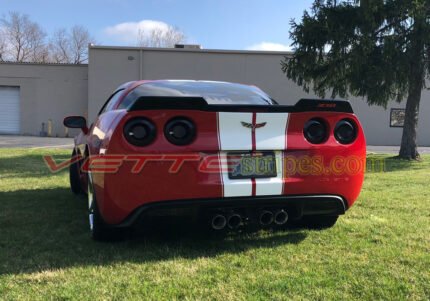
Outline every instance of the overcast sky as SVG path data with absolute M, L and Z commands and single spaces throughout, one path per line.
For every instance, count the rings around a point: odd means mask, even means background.
M 163 28 L 170 25 L 180 28 L 187 36 L 188 42 L 201 44 L 205 49 L 251 49 L 274 50 L 287 50 L 290 43 L 288 31 L 291 18 L 300 19 L 305 9 L 309 9 L 313 1 L 308 0 L 182 0 L 58 0 L 0 0 L 0 16 L 10 11 L 17 11 L 29 15 L 33 21 L 37 22 L 49 33 L 60 27 L 70 27 L 77 24 L 88 28 L 99 44 L 108 45 L 134 45 L 137 28 L 150 28 L 159 27 Z

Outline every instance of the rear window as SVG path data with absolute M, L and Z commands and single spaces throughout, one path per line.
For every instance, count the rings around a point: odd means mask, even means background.
M 276 105 L 277 103 L 261 90 L 258 87 L 222 82 L 198 81 L 160 81 L 148 82 L 138 87 L 131 93 L 133 96 L 133 100 L 135 100 L 139 97 L 144 96 L 171 97 L 203 97 L 209 105 Z

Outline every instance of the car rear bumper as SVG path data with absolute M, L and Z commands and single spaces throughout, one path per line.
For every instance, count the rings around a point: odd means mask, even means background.
M 155 202 L 141 206 L 135 210 L 122 222 L 116 225 L 112 225 L 112 227 L 128 227 L 133 225 L 142 218 L 147 215 L 183 215 L 221 210 L 234 210 L 253 211 L 268 208 L 281 208 L 286 210 L 293 218 L 298 219 L 303 216 L 314 215 L 327 215 L 331 216 L 344 214 L 348 208 L 348 202 L 343 198 L 336 195 L 296 195 L 292 196 L 263 196 L 224 198 L 208 199 L 196 199 Z

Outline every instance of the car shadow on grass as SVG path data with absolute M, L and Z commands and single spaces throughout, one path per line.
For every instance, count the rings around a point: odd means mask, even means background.
M 306 232 L 299 229 L 292 229 L 288 231 L 245 232 L 222 236 L 207 230 L 197 224 L 189 223 L 158 223 L 151 226 L 134 231 L 123 241 L 112 243 L 100 243 L 92 241 L 89 236 L 87 221 L 86 198 L 73 196 L 67 188 L 56 188 L 54 189 L 24 190 L 0 192 L 0 274 L 15 274 L 37 272 L 47 270 L 93 265 L 109 265 L 117 263 L 130 262 L 139 263 L 163 261 L 174 258 L 182 258 L 189 259 L 203 257 L 212 257 L 221 254 L 238 253 L 257 248 L 272 248 L 286 244 L 297 244 L 306 238 Z
M 1 178 L 5 179 L 8 178 L 28 178 L 35 177 L 48 176 L 53 174 L 49 169 L 47 165 L 44 160 L 44 156 L 39 153 L 27 153 L 22 155 L 7 157 L 1 157 L 0 160 Z M 45 156 L 49 156 L 55 164 L 59 164 L 63 162 L 67 162 L 70 158 L 70 154 L 54 154 L 47 152 Z M 62 169 L 54 174 L 61 174 L 68 171 L 68 166 Z M 14 151 L 10 150 L 12 152 Z

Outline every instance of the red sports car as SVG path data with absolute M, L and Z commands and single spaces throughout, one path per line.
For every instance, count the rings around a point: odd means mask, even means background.
M 78 116 L 65 117 L 65 127 L 82 129 L 75 142 L 70 170 L 71 191 L 88 194 L 90 230 L 94 239 L 102 240 L 148 216 L 169 214 L 194 215 L 204 218 L 214 230 L 235 229 L 252 224 L 261 226 L 282 225 L 291 219 L 313 227 L 329 227 L 335 224 L 338 217 L 350 208 L 359 195 L 364 177 L 366 147 L 362 128 L 348 101 L 305 99 L 300 100 L 293 106 L 280 105 L 258 87 L 224 82 L 180 80 L 131 81 L 119 87 L 110 97 L 101 109 L 94 123 L 88 126 L 84 117 Z

